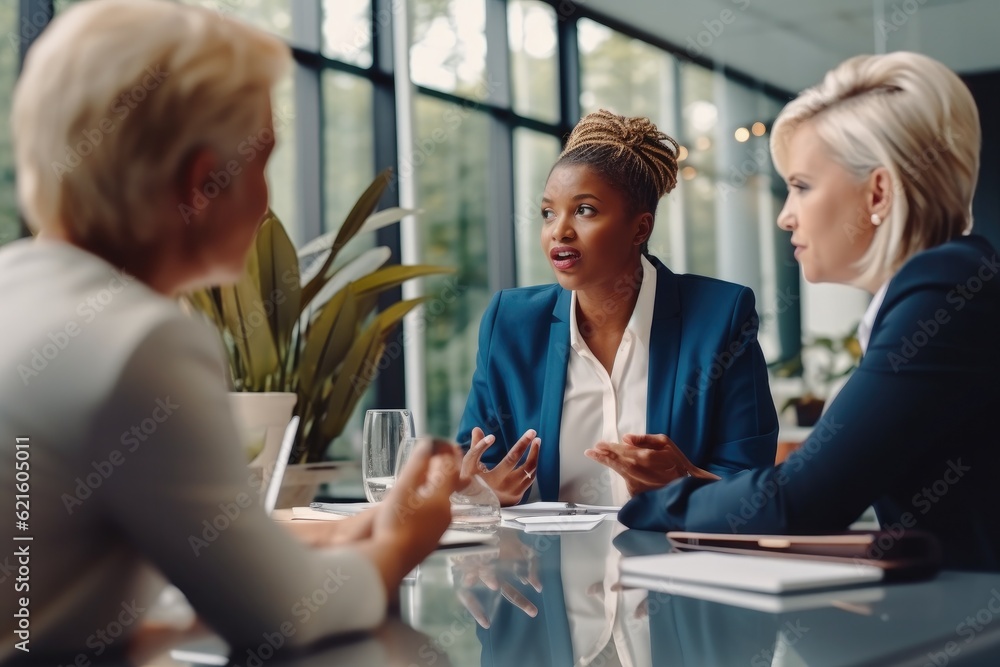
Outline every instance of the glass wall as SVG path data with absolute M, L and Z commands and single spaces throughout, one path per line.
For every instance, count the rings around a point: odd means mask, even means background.
M 289 39 L 292 34 L 292 18 L 291 7 L 293 0 L 181 0 L 187 4 L 198 5 L 226 16 L 236 17 L 266 31 L 273 33 L 285 39 Z
M 323 20 L 322 27 L 323 45 L 322 52 L 326 57 L 366 68 L 371 67 L 373 63 L 372 50 L 373 31 L 372 26 L 371 0 L 323 0 Z M 380 16 L 375 26 L 381 29 L 386 27 L 386 20 Z
M 427 405 L 427 424 L 429 432 L 454 437 L 471 381 L 475 363 L 479 319 L 490 297 L 487 272 L 488 254 L 486 229 L 488 192 L 487 170 L 489 146 L 486 115 L 479 111 L 421 96 L 415 104 L 415 128 L 417 151 L 414 156 L 414 171 L 422 213 L 418 222 L 424 262 L 456 268 L 456 274 L 425 280 L 425 294 L 432 298 L 424 307 Z
M 547 4 L 534 0 L 511 0 L 508 4 L 508 39 L 514 111 L 520 115 L 554 123 L 559 120 L 559 83 L 558 40 L 555 10 Z
M 548 258 L 541 249 L 541 203 L 547 177 L 561 150 L 561 142 L 554 136 L 523 128 L 514 130 L 514 177 L 516 253 L 518 286 L 552 283 L 556 280 Z
M 519 116 L 547 123 L 558 123 L 560 116 L 559 54 L 556 12 L 552 6 L 535 0 L 511 0 L 507 6 L 507 17 L 509 58 L 513 109 Z M 521 286 L 551 283 L 555 278 L 548 260 L 540 249 L 541 201 L 548 173 L 561 151 L 559 133 L 547 133 L 525 127 L 514 127 L 512 134 L 514 216 L 514 246 L 516 283 Z
M 413 82 L 419 85 L 468 97 L 484 97 L 481 91 L 486 75 L 485 0 L 410 0 L 409 5 L 411 12 L 411 34 L 410 65 Z
M 357 198 L 370 184 L 376 173 L 374 161 L 374 134 L 372 122 L 373 86 L 368 79 L 333 70 L 322 71 L 324 170 L 324 185 L 323 192 L 324 212 L 323 231 L 338 230 Z
M 581 19 L 577 24 L 580 59 L 581 85 L 580 107 L 583 114 L 603 109 L 622 115 L 649 117 L 661 131 L 679 140 L 675 117 L 675 109 L 677 102 L 674 59 L 669 53 L 639 40 L 627 36 L 589 19 Z M 677 232 L 671 229 L 675 222 L 682 193 L 678 190 L 662 200 L 657 210 L 654 229 L 649 241 L 650 252 L 668 264 L 683 271 L 685 266 L 682 258 L 673 258 L 672 248 Z
M 283 223 L 294 242 L 299 244 L 303 242 L 294 185 L 298 168 L 295 157 L 296 143 L 296 103 L 292 76 L 286 76 L 276 87 L 272 95 L 272 113 L 276 139 L 276 143 L 268 162 L 266 172 L 269 188 L 269 204 L 271 209 Z
M 680 135 L 687 152 L 680 173 L 680 182 L 685 184 L 683 215 L 686 242 L 687 268 L 688 272 L 716 276 L 716 204 L 713 182 L 718 141 L 719 113 L 713 94 L 713 72 L 688 62 L 680 65 L 680 96 L 682 100 L 680 119 Z
M 404 352 L 424 357 L 428 430 L 454 437 L 474 369 L 479 320 L 493 289 L 552 282 L 553 272 L 539 247 L 540 201 L 548 173 L 579 114 L 605 108 L 621 114 L 647 116 L 681 144 L 679 186 L 660 203 L 650 251 L 676 270 L 726 278 L 754 286 L 764 322 L 762 340 L 769 359 L 783 352 L 778 337 L 765 329 L 788 273 L 773 236 L 773 218 L 784 192 L 766 156 L 767 131 L 781 101 L 671 51 L 600 23 L 582 4 L 567 12 L 556 0 L 416 0 L 407 2 L 359 0 L 182 0 L 252 22 L 298 46 L 295 74 L 280 84 L 273 99 L 279 144 L 268 166 L 271 203 L 299 245 L 321 232 L 336 230 L 377 170 L 397 164 L 395 115 L 412 112 L 396 102 L 387 44 L 402 7 L 408 7 L 411 47 L 408 55 L 415 96 L 413 106 L 414 158 L 406 170 L 413 174 L 421 215 L 417 223 L 422 262 L 454 267 L 456 274 L 425 281 L 424 340 Z M 8 127 L 0 127 L 0 242 L 17 234 Z M 17 59 L 16 48 L 0 52 L 0 111 L 6 112 Z M 379 242 L 398 249 L 399 229 L 391 226 L 373 237 L 358 240 L 348 255 Z M 16 2 L 0 5 L 0 28 L 16 31 Z M 380 401 L 371 391 L 357 412 Z M 357 439 L 358 416 L 344 437 Z M 351 456 L 351 447 L 341 447 L 336 455 Z M 723 239 L 742 239 L 723 250 Z M 402 385 L 401 369 L 391 382 Z M 56 0 L 58 10 L 73 0 Z

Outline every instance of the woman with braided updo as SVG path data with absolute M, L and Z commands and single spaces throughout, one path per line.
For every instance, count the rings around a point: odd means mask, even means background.
M 768 385 L 765 363 L 756 337 L 758 325 L 751 289 L 709 278 L 674 274 L 646 250 L 659 200 L 676 186 L 678 144 L 645 118 L 622 117 L 603 110 L 582 118 L 548 177 L 541 206 L 541 245 L 557 276 L 558 284 L 505 290 L 495 295 L 482 318 L 476 371 L 457 439 L 469 449 L 464 462 L 464 474 L 480 473 L 506 506 L 530 498 L 620 506 L 636 493 L 656 491 L 681 476 L 712 479 L 773 462 L 778 424 Z

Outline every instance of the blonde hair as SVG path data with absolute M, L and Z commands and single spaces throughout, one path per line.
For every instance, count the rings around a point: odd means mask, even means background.
M 168 197 L 186 160 L 199 148 L 213 149 L 223 162 L 237 154 L 237 145 L 266 125 L 266 96 L 291 63 L 288 46 L 264 32 L 205 9 L 156 0 L 93 0 L 72 6 L 55 19 L 29 51 L 14 92 L 12 115 L 19 201 L 32 231 L 61 230 L 82 246 L 109 258 L 153 248 L 165 230 L 149 212 Z
M 978 177 L 981 132 L 977 107 L 969 90 L 956 74 L 933 58 L 910 52 L 897 52 L 885 55 L 853 57 L 827 73 L 822 83 L 803 92 L 782 110 L 772 128 L 771 147 L 775 168 L 784 176 L 786 172 L 788 143 L 797 129 L 810 122 L 831 153 L 832 158 L 860 180 L 868 177 L 875 168 L 885 167 L 892 187 L 889 217 L 876 229 L 871 245 L 859 263 L 859 284 L 893 274 L 911 255 L 971 231 L 973 223 L 971 205 Z

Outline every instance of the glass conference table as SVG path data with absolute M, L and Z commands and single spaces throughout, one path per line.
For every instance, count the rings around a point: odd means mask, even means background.
M 933 581 L 844 590 L 790 604 L 779 600 L 755 608 L 638 589 L 622 589 L 617 583 L 620 557 L 668 551 L 665 535 L 629 530 L 610 519 L 589 532 L 534 534 L 504 527 L 492 542 L 481 547 L 437 551 L 406 579 L 401 591 L 399 611 L 376 633 L 324 644 L 301 656 L 257 661 L 267 665 L 426 666 L 553 667 L 581 665 L 686 666 L 762 666 L 905 665 L 942 667 L 946 665 L 1000 666 L 1000 573 L 941 572 Z M 226 663 L 224 645 L 213 639 L 183 645 L 149 664 L 164 667 Z M 256 665 L 246 650 L 235 649 L 229 654 L 233 665 Z

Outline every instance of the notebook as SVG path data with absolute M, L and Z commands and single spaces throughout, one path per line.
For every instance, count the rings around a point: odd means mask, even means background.
M 675 553 L 623 558 L 621 562 L 621 579 L 623 584 L 644 586 L 651 582 L 665 582 L 669 584 L 688 584 L 776 595 L 828 589 L 881 582 L 884 576 L 883 569 L 870 565 L 822 562 L 758 556 L 742 556 L 703 552 L 690 553 Z

